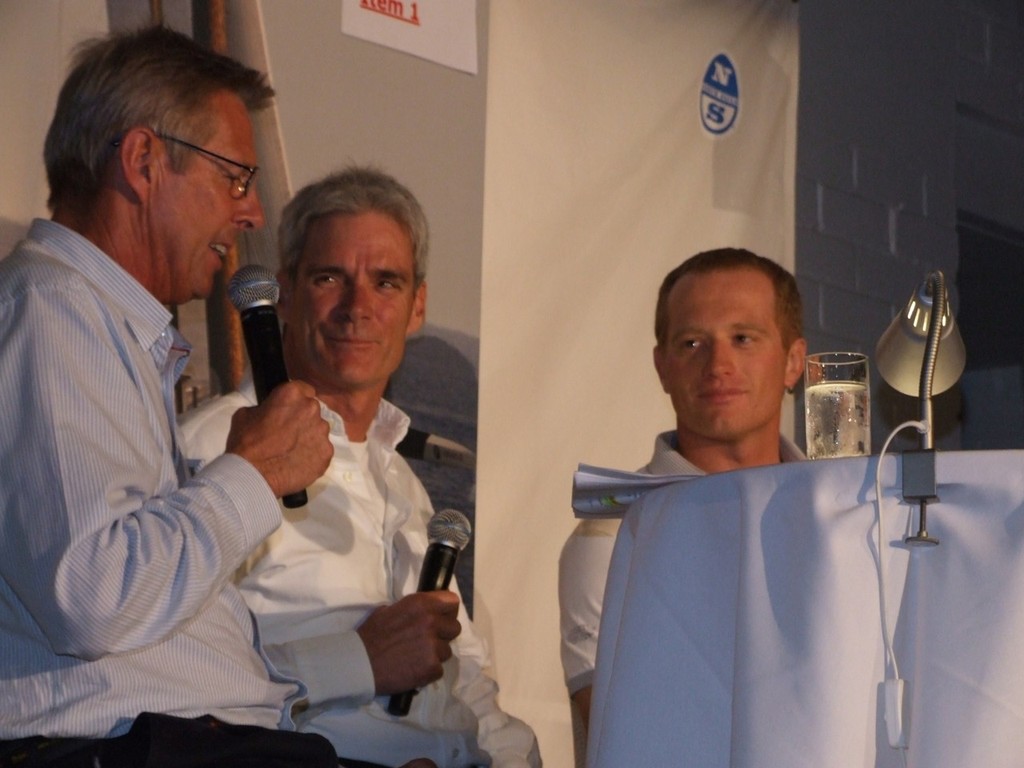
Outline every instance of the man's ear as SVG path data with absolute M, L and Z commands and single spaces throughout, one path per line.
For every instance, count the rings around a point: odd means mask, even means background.
M 803 375 L 806 353 L 806 340 L 801 338 L 794 341 L 789 348 L 787 355 L 786 368 L 784 381 L 787 391 L 792 391 Z
M 157 155 L 162 150 L 157 147 L 156 136 L 148 128 L 138 127 L 127 130 L 118 143 L 115 156 L 116 164 L 116 183 L 121 190 L 135 202 L 147 201 L 151 192 L 156 171 Z
M 410 335 L 421 329 L 425 321 L 425 313 L 427 293 L 427 286 L 425 282 L 421 282 L 416 288 L 414 293 L 412 311 L 407 325 L 406 336 Z
M 653 362 L 663 389 L 668 394 L 668 389 L 666 386 L 666 370 L 667 364 L 665 351 L 660 345 L 656 345 L 653 349 Z

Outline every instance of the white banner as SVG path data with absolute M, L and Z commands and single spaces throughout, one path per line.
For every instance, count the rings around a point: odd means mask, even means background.
M 390 47 L 447 66 L 473 74 L 477 74 L 476 13 L 476 0 L 343 0 L 342 13 L 342 31 L 347 34 Z
M 656 432 L 672 428 L 676 421 L 651 364 L 656 291 L 665 273 L 697 251 L 724 246 L 748 247 L 793 269 L 793 201 L 798 52 L 796 5 L 789 0 L 607 0 L 582 3 L 553 3 L 546 0 L 503 0 L 491 4 L 485 190 L 476 556 L 476 622 L 490 628 L 503 706 L 535 726 L 547 766 L 572 765 L 568 699 L 558 656 L 557 560 L 574 520 L 569 501 L 573 471 L 580 462 L 632 470 L 648 461 Z

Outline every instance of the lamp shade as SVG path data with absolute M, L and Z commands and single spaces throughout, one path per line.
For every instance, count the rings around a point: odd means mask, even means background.
M 949 389 L 958 381 L 965 367 L 966 350 L 945 296 L 945 286 L 940 273 L 932 273 L 918 288 L 910 298 L 902 312 L 896 316 L 878 341 L 875 353 L 875 365 L 882 378 L 897 391 L 915 397 L 920 393 L 921 372 L 926 352 L 929 329 L 934 311 L 934 297 L 937 290 L 943 291 L 941 326 L 932 382 L 932 393 L 937 394 Z

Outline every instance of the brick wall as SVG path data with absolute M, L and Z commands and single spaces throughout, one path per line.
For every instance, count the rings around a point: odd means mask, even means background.
M 959 208 L 1024 231 L 1024 38 L 1021 33 L 1022 3 L 1009 0 L 871 0 L 820 2 L 806 0 L 800 4 L 801 58 L 796 194 L 796 274 L 805 302 L 805 331 L 810 351 L 849 350 L 873 354 L 875 343 L 890 319 L 929 272 L 940 268 L 948 278 L 954 310 L 958 305 L 956 282 L 958 262 L 957 212 Z M 902 420 L 917 417 L 917 403 L 885 386 L 872 374 L 873 441 L 876 452 L 892 428 Z M 959 387 L 935 398 L 936 444 L 950 449 L 960 446 L 964 390 Z M 802 435 L 800 415 L 795 434 Z

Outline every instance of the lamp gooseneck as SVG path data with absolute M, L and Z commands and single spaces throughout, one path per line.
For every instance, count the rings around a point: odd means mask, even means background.
M 920 416 L 927 428 L 920 436 L 920 445 L 923 450 L 933 449 L 932 405 L 931 401 L 935 369 L 942 329 L 943 321 L 946 315 L 947 298 L 944 274 L 940 271 L 934 271 L 928 275 L 926 281 L 927 289 L 932 298 L 927 340 L 920 375 L 919 396 Z

